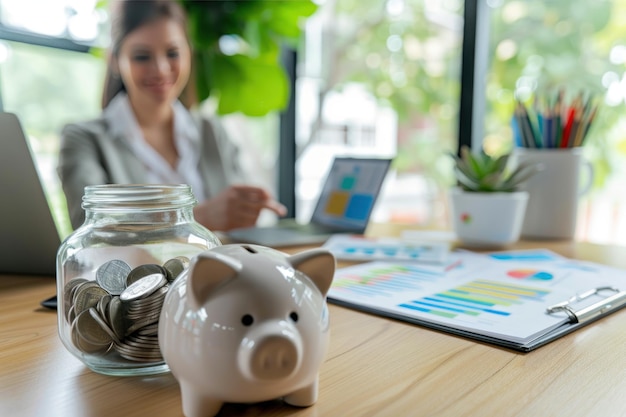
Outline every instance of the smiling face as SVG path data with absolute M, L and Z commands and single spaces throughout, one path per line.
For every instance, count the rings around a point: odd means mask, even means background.
M 177 99 L 188 81 L 190 73 L 191 51 L 184 30 L 177 21 L 167 18 L 160 18 L 141 26 L 128 34 L 121 44 L 116 58 L 118 71 L 123 81 L 130 99 L 134 107 L 151 108 L 171 103 Z

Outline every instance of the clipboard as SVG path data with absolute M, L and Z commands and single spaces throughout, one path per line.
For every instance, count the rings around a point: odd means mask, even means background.
M 625 307 L 626 307 L 626 292 L 613 287 L 598 287 L 576 295 L 567 300 L 549 307 L 546 309 L 546 313 L 551 314 L 562 312 L 568 315 L 568 323 L 538 339 L 528 346 L 520 346 L 518 350 L 525 352 L 533 350 L 596 321 Z M 576 307 L 580 302 L 606 291 L 615 293 L 590 305 L 577 308 Z
M 491 332 L 479 323 L 468 323 L 468 319 L 457 321 L 431 315 L 425 308 L 420 311 L 411 311 L 398 307 L 406 304 L 398 302 L 399 297 L 418 299 L 435 299 L 429 295 L 436 292 L 426 284 L 402 290 L 396 298 L 386 299 L 382 294 L 376 294 L 375 284 L 369 284 L 367 296 L 354 296 L 342 291 L 346 284 L 341 279 L 343 269 L 348 273 L 362 271 L 372 270 L 383 265 L 371 263 L 362 264 L 338 270 L 339 281 L 333 283 L 328 295 L 328 302 L 364 312 L 397 320 L 521 352 L 529 352 L 538 348 L 626 307 L 626 291 L 618 289 L 626 287 L 626 271 L 601 265 L 570 260 L 555 254 L 543 261 L 533 262 L 533 258 L 529 257 L 528 265 L 540 265 L 547 270 L 562 272 L 563 282 L 549 284 L 560 289 L 544 300 L 534 300 L 515 310 L 517 322 L 513 320 L 513 312 L 509 317 L 495 318 L 493 323 L 501 325 L 500 329 L 508 327 L 514 328 L 525 321 L 533 324 L 539 320 L 545 320 L 527 333 L 519 334 L 495 331 Z M 443 274 L 433 279 L 432 287 L 445 285 L 452 286 L 465 286 L 472 271 L 490 271 L 496 268 L 493 260 L 482 254 L 463 254 L 463 262 L 476 263 L 476 268 L 461 269 L 451 275 Z M 573 296 L 563 296 L 569 289 L 565 287 L 568 279 L 576 283 Z M 603 282 L 612 280 L 611 285 L 599 285 L 589 289 L 581 289 L 594 283 L 591 277 Z M 550 285 L 535 285 L 538 291 L 542 288 L 550 288 Z M 524 288 L 515 282 L 513 289 Z M 554 302 L 559 294 L 562 301 Z M 500 308 L 501 312 L 506 312 L 505 308 Z M 422 305 L 434 304 L 429 302 Z M 552 302 L 546 303 L 549 298 Z

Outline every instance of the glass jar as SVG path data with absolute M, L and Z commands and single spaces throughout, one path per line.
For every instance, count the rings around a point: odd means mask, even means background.
M 192 209 L 196 202 L 188 185 L 99 185 L 86 187 L 83 201 L 86 221 L 61 244 L 57 257 L 57 286 L 59 335 L 66 348 L 94 372 L 110 375 L 147 375 L 170 371 L 160 353 L 157 332 L 161 307 L 169 285 L 188 264 L 190 258 L 202 251 L 222 244 L 213 233 L 195 221 Z

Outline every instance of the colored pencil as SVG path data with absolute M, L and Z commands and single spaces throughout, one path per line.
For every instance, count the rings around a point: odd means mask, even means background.
M 565 103 L 564 89 L 559 89 L 556 95 L 552 95 L 546 98 L 535 97 L 531 105 L 527 106 L 519 100 L 516 101 L 511 123 L 514 135 L 515 145 L 519 147 L 536 148 L 567 148 L 583 146 L 598 112 L 598 103 L 588 94 L 578 94 L 569 104 Z

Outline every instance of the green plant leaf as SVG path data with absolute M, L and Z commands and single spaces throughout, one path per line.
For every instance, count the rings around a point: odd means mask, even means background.
M 258 56 L 263 53 L 264 50 L 268 48 L 267 44 L 275 44 L 271 38 L 267 33 L 265 29 L 258 20 L 251 20 L 246 23 L 244 33 L 244 38 L 250 48 L 249 56 Z
M 478 166 L 479 171 L 481 176 L 483 176 L 490 172 L 493 168 L 491 167 L 492 161 L 488 155 L 482 151 L 481 151 L 474 154 L 474 157 Z
M 461 171 L 466 177 L 472 180 L 478 184 L 480 181 L 480 179 L 467 163 L 464 161 L 460 161 L 457 165 L 457 169 Z
M 106 48 L 99 47 L 95 46 L 93 46 L 89 48 L 89 54 L 94 57 L 102 59 L 106 59 L 107 53 L 107 52 Z
M 224 0 L 179 0 L 187 12 L 189 25 L 189 33 L 195 56 L 194 69 L 196 76 L 197 97 L 201 101 L 214 95 L 218 103 L 218 113 L 225 114 L 240 111 L 249 116 L 262 116 L 272 111 L 284 109 L 288 102 L 289 85 L 287 81 L 287 76 L 280 62 L 280 47 L 283 42 L 297 40 L 301 34 L 303 20 L 314 13 L 318 6 L 311 0 L 250 0 L 246 1 Z M 238 36 L 247 46 L 238 55 L 226 56 L 219 51 L 219 39 L 226 35 Z
M 455 167 L 455 175 L 460 186 L 464 189 L 468 191 L 478 191 L 479 187 L 479 183 L 477 183 L 473 178 L 467 177 L 465 173 L 457 167 Z
M 509 161 L 510 154 L 504 154 L 494 160 L 493 161 L 493 165 L 489 171 L 493 171 L 504 172 L 506 168 Z
M 214 23 L 211 19 L 214 15 L 206 12 L 202 4 L 203 3 L 189 2 L 184 2 L 185 7 L 188 15 L 188 30 L 191 42 L 194 49 L 199 50 L 214 48 L 221 34 L 215 31 L 207 30 Z
M 483 177 L 481 182 L 483 187 L 485 187 L 491 190 L 498 190 L 499 186 L 504 182 L 503 177 L 504 173 L 500 171 L 495 171 L 497 172 L 492 172 L 488 174 Z
M 300 35 L 302 22 L 303 18 L 311 16 L 317 9 L 317 5 L 311 1 L 306 0 L 296 1 L 273 1 L 265 2 L 268 4 L 266 17 L 271 28 L 275 33 L 287 37 L 296 38 Z
M 510 190 L 514 190 L 518 188 L 521 184 L 530 178 L 543 169 L 541 165 L 533 163 L 525 163 L 519 165 L 510 175 L 504 183 L 503 186 Z
M 481 163 L 477 156 L 471 152 L 468 146 L 463 146 L 461 149 L 461 158 L 468 166 L 471 171 L 475 173 L 475 174 L 479 179 L 482 175 L 482 171 Z
M 461 155 L 451 154 L 455 161 L 454 172 L 458 182 L 465 189 L 469 191 L 490 192 L 512 192 L 524 181 L 537 172 L 538 168 L 537 164 L 524 164 L 519 166 L 510 173 L 507 170 L 510 157 L 510 154 L 504 154 L 495 158 L 483 152 L 472 153 L 469 147 L 464 146 L 461 150 Z
M 229 56 L 231 57 L 220 56 L 215 62 L 215 78 L 213 88 L 218 95 L 218 114 L 226 114 L 239 111 L 248 116 L 262 116 L 271 111 L 283 108 L 288 100 L 288 83 L 285 75 L 281 68 L 267 63 L 262 60 L 257 60 L 241 55 Z
M 263 21 L 256 19 L 252 19 L 247 22 L 242 36 L 249 48 L 246 52 L 246 55 L 253 57 L 258 57 L 265 56 L 269 59 L 274 59 L 280 52 L 280 43 L 281 39 L 273 33 L 272 29 Z

